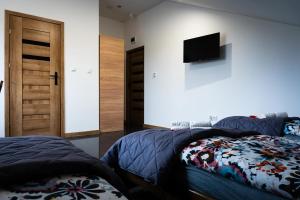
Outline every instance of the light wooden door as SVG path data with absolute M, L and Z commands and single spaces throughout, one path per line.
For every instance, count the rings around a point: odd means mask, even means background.
M 124 62 L 125 58 L 124 49 L 124 40 L 122 39 L 106 36 L 101 35 L 100 38 L 100 132 L 105 132 L 124 131 Z
M 57 24 L 11 14 L 9 17 L 9 61 L 10 92 L 9 111 L 10 128 L 9 131 L 11 136 L 44 135 L 61 136 L 61 83 L 62 79 L 61 74 L 61 26 Z

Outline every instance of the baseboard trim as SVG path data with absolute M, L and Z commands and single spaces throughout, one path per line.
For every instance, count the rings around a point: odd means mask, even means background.
M 119 130 L 121 131 L 106 131 L 104 132 L 100 131 L 100 135 L 107 134 L 119 134 L 124 133 L 124 130 Z
M 64 134 L 65 138 L 70 139 L 77 139 L 86 138 L 95 137 L 99 137 L 100 133 L 100 131 L 98 130 L 93 130 L 91 131 L 76 132 L 66 133 Z
M 168 129 L 170 128 L 159 126 L 147 124 L 145 124 L 143 125 L 144 129 L 156 129 L 154 128 L 158 129 L 156 128 L 163 129 Z

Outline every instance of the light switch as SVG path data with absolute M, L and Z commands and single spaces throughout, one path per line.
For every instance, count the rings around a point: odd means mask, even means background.
M 157 72 L 154 72 L 152 75 L 152 77 L 153 79 L 157 77 Z
M 72 67 L 71 70 L 71 72 L 76 72 L 77 70 L 77 68 L 76 67 Z

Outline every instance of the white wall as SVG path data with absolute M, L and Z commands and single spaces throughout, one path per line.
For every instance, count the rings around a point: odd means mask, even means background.
M 124 38 L 125 24 L 122 22 L 117 21 L 112 19 L 100 16 L 100 34 L 107 35 L 107 36 L 111 36 L 119 38 Z
M 98 85 L 99 47 L 99 1 L 97 0 L 44 0 L 0 0 L 0 7 L 0 79 L 4 79 L 4 9 L 40 16 L 65 22 L 65 124 L 66 132 L 72 132 L 94 130 L 99 130 L 99 100 Z M 4 136 L 4 94 L 0 93 L 0 136 Z M 76 68 L 77 72 L 71 72 L 71 68 Z M 86 73 L 91 70 L 91 74 Z
M 300 115 L 300 94 L 299 90 L 300 82 L 299 76 L 300 72 L 300 27 L 271 22 L 253 18 L 184 5 L 172 2 L 165 2 L 142 14 L 135 19 L 126 23 L 126 37 L 127 49 L 145 45 L 145 124 L 168 126 L 171 120 L 208 120 L 208 115 L 215 115 L 221 118 L 232 115 L 244 115 L 286 111 L 291 115 Z M 225 49 L 225 59 L 203 63 L 183 64 L 183 40 L 216 32 L 221 32 L 221 42 Z M 129 40 L 134 34 L 137 38 L 136 45 L 131 46 Z M 157 78 L 152 78 L 153 72 L 157 72 Z

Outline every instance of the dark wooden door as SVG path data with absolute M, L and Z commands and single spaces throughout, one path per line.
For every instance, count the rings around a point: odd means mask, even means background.
M 56 24 L 40 20 L 33 19 L 22 16 L 17 16 L 12 13 L 9 17 L 9 69 L 10 86 L 9 97 L 9 118 L 10 122 L 9 135 L 12 136 L 37 135 L 46 135 L 61 136 L 61 52 L 61 26 Z
M 140 47 L 129 51 L 127 51 L 126 60 L 126 117 L 126 131 L 133 131 L 143 129 L 144 121 L 144 47 Z

